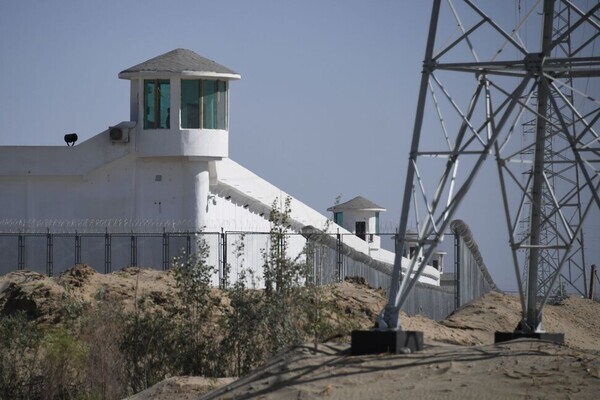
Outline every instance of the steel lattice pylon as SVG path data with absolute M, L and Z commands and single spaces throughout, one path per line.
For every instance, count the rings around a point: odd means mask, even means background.
M 542 298 L 554 289 L 549 286 L 560 262 L 560 250 L 548 245 L 558 245 L 560 240 L 552 226 L 560 223 L 554 200 L 554 193 L 573 191 L 575 200 L 561 204 L 561 213 L 566 215 L 570 225 L 575 228 L 581 219 L 580 196 L 577 190 L 580 174 L 577 162 L 563 157 L 561 152 L 564 139 L 561 135 L 559 113 L 554 112 L 552 107 L 548 107 L 547 114 L 551 123 L 546 126 L 545 159 L 544 173 L 547 178 L 547 184 L 542 192 L 541 207 L 548 219 L 540 221 L 540 243 L 548 246 L 538 252 L 538 286 L 537 297 Z M 560 296 L 564 295 L 563 290 L 564 286 L 568 286 L 568 290 L 577 292 L 587 298 L 588 286 L 585 271 L 585 256 L 584 233 L 582 229 L 572 246 L 571 251 L 559 276 L 559 286 L 556 291 Z M 572 58 L 575 49 L 571 42 L 571 35 L 562 35 L 569 30 L 574 19 L 570 8 L 563 3 L 558 3 L 555 7 L 553 30 L 553 39 L 561 38 L 561 42 L 553 49 L 553 57 Z M 522 218 L 523 232 L 520 239 L 527 239 L 531 226 L 529 220 L 532 204 L 529 198 L 525 198 L 526 212 Z M 560 90 L 567 101 L 572 104 L 575 98 L 572 88 L 573 80 L 567 76 Z M 562 104 L 560 114 L 571 128 L 577 117 L 573 109 L 568 108 L 566 104 Z M 533 115 L 524 125 L 524 134 L 535 134 L 536 120 Z M 528 259 L 528 249 L 525 249 L 525 264 L 522 273 L 523 281 L 527 282 L 529 274 Z M 531 168 L 526 168 L 523 175 L 528 179 L 533 172 Z M 525 154 L 531 154 L 531 149 L 525 149 Z
M 600 58 L 594 54 L 600 33 L 600 3 L 583 10 L 574 2 L 565 0 L 534 0 L 517 19 L 510 21 L 499 7 L 506 6 L 506 2 L 486 3 L 496 7 L 490 15 L 472 0 L 434 0 L 424 61 L 396 246 L 396 256 L 388 302 L 378 319 L 379 330 L 400 328 L 398 317 L 401 308 L 444 235 L 448 226 L 487 158 L 495 158 L 501 196 L 516 278 L 523 312 L 519 330 L 529 332 L 539 331 L 544 306 L 550 294 L 549 288 L 539 297 L 540 261 L 552 254 L 553 268 L 544 269 L 544 287 L 552 288 L 566 265 L 577 250 L 586 218 L 594 207 L 600 210 L 600 102 L 587 92 L 590 80 L 595 83 L 600 74 Z M 405 276 L 401 276 L 403 251 L 410 209 L 423 210 L 418 235 L 417 253 L 422 251 L 423 257 L 411 259 Z M 523 136 L 518 131 L 530 115 L 533 134 Z M 529 228 L 524 234 L 518 229 L 525 213 Z M 528 269 L 525 285 L 521 277 L 526 264 Z M 566 43 L 570 46 L 566 54 L 561 48 Z M 413 185 L 418 190 L 413 200 Z M 521 174 L 527 171 L 524 182 Z

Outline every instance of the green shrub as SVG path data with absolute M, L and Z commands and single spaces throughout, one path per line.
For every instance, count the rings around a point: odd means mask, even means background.
M 132 392 L 136 393 L 149 387 L 168 376 L 176 374 L 177 370 L 174 366 L 174 352 L 178 350 L 175 345 L 174 334 L 175 326 L 171 318 L 162 313 L 141 313 L 130 314 L 126 320 L 119 347 L 124 359 L 125 376 Z
M 20 313 L 10 316 L 0 317 L 0 399 L 27 399 L 37 397 L 41 391 L 40 372 L 40 351 L 42 340 L 42 333 L 33 325 L 29 323 L 24 313 Z
M 47 333 L 44 339 L 44 355 L 42 363 L 42 369 L 43 387 L 42 398 L 47 399 L 53 399 L 74 398 L 81 397 L 84 393 L 84 389 L 81 384 L 83 370 L 86 352 L 85 346 L 74 332 L 66 326 L 61 326 Z
M 230 308 L 225 311 L 221 323 L 225 335 L 220 345 L 222 361 L 220 371 L 222 375 L 233 375 L 240 376 L 245 374 L 265 360 L 266 346 L 265 330 L 264 305 L 261 292 L 247 288 L 246 271 L 242 268 L 235 283 L 227 292 L 230 300 Z

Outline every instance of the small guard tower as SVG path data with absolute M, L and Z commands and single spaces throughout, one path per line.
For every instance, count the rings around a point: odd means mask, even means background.
M 349 201 L 335 205 L 326 210 L 333 212 L 334 222 L 351 232 L 363 240 L 367 241 L 371 249 L 380 249 L 380 212 L 386 211 L 386 209 L 361 196 L 357 196 Z

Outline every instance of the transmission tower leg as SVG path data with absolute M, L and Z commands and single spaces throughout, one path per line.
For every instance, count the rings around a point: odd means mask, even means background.
M 398 294 L 401 289 L 402 273 L 402 256 L 405 243 L 405 235 L 408 223 L 411 196 L 415 173 L 414 159 L 419 147 L 420 136 L 424 115 L 429 79 L 433 57 L 435 38 L 437 29 L 441 0 L 434 0 L 429 28 L 428 38 L 415 120 L 411 148 L 411 153 L 408 165 L 399 229 L 395 239 L 395 259 L 390 287 L 388 295 L 388 302 L 382 313 L 378 318 L 375 329 L 367 331 L 352 331 L 351 351 L 353 355 L 366 354 L 374 354 L 390 352 L 396 354 L 404 352 L 423 350 L 423 331 L 403 331 L 400 326 L 399 319 L 399 308 L 397 300 Z M 405 276 L 404 281 L 410 278 Z M 402 287 L 407 283 L 402 282 Z
M 535 66 L 530 72 L 537 75 L 538 85 L 538 97 L 534 156 L 533 177 L 531 200 L 530 235 L 526 299 L 525 306 L 524 319 L 519 323 L 514 332 L 495 332 L 495 342 L 501 342 L 523 337 L 542 339 L 560 343 L 564 342 L 564 333 L 547 333 L 542 331 L 542 314 L 537 309 L 538 297 L 538 273 L 540 258 L 540 247 L 542 243 L 540 239 L 542 218 L 545 152 L 546 129 L 547 129 L 549 89 L 545 76 L 541 73 L 543 66 L 544 58 L 551 56 L 554 15 L 554 0 L 544 0 L 542 31 L 542 47 L 539 56 L 530 52 L 529 57 L 533 64 L 539 64 L 539 72 Z

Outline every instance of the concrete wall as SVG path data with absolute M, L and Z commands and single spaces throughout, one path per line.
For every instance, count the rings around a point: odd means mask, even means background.
M 130 219 L 163 221 L 170 220 L 189 221 L 188 229 L 204 225 L 206 216 L 206 199 L 208 195 L 208 161 L 186 161 L 170 158 L 150 159 L 129 157 L 119 159 L 81 176 L 0 176 L 0 219 L 21 219 L 28 220 L 51 219 Z M 205 201 L 197 201 L 198 197 Z
M 274 203 L 281 208 L 288 194 L 228 158 L 219 159 L 219 146 L 205 145 L 211 141 L 201 136 L 205 133 L 209 136 L 227 135 L 225 131 L 197 132 L 198 147 L 186 141 L 193 132 L 175 130 L 145 131 L 136 126 L 130 131 L 129 142 L 112 143 L 107 130 L 76 146 L 18 147 L 0 147 L 0 221 L 18 221 L 19 230 L 42 233 L 51 219 L 53 227 L 81 232 L 103 233 L 116 227 L 127 232 L 161 231 L 162 226 L 168 226 L 171 231 L 238 231 L 269 232 L 269 213 Z M 394 253 L 379 248 L 378 243 L 368 243 L 351 234 L 348 230 L 329 222 L 325 216 L 296 199 L 291 198 L 290 231 L 298 233 L 307 225 L 326 230 L 330 233 L 343 235 L 343 242 L 358 252 L 384 263 L 393 264 Z M 256 250 L 249 263 L 261 266 L 261 250 L 268 247 L 265 235 L 244 239 Z M 151 263 L 160 258 L 160 243 L 140 243 L 139 252 Z M 127 237 L 119 239 L 114 248 L 123 267 L 129 264 Z M 303 249 L 305 240 L 299 235 L 290 242 L 290 256 L 295 257 Z M 103 263 L 102 242 L 98 242 L 92 258 L 97 266 Z M 375 216 L 371 213 L 355 217 L 367 219 L 369 232 L 375 232 Z M 439 281 L 439 273 L 428 269 L 423 279 L 435 284 Z M 43 266 L 45 254 L 34 249 L 30 259 Z M 215 242 L 211 257 L 222 257 Z M 34 239 L 40 243 L 30 248 L 43 247 L 43 239 Z M 212 152 L 210 156 L 201 156 L 206 149 Z M 142 265 L 146 262 L 141 259 L 138 264 Z M 149 227 L 144 226 L 145 221 L 150 223 Z M 71 258 L 65 255 L 65 263 Z

